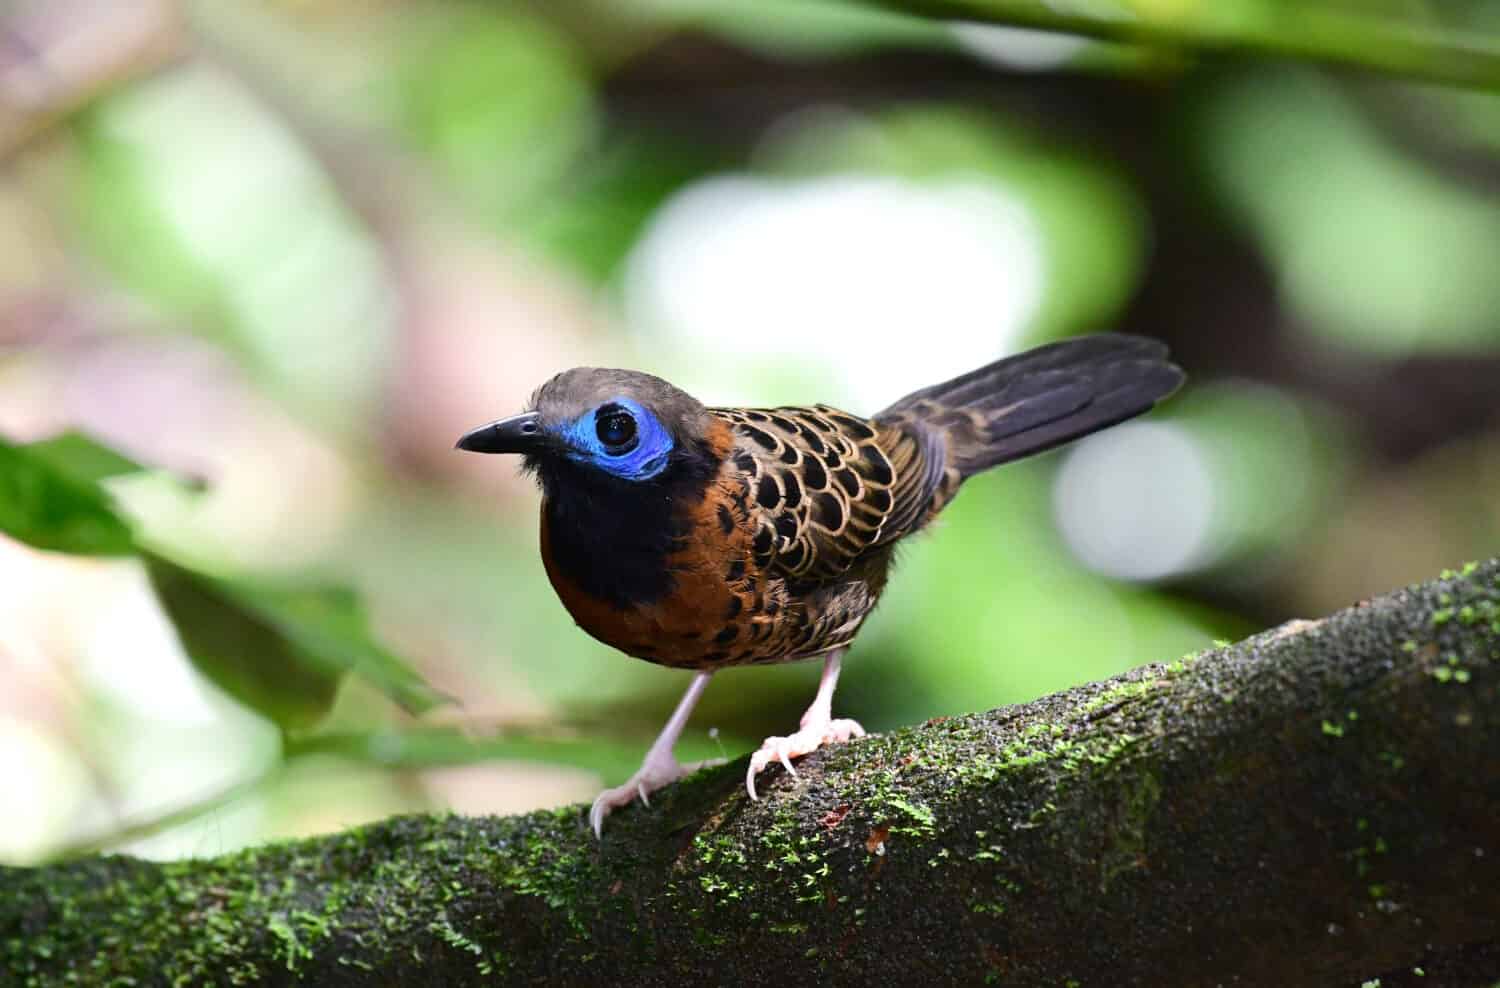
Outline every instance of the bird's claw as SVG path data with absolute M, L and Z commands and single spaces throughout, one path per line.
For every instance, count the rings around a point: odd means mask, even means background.
M 650 794 L 681 778 L 688 776 L 702 768 L 725 764 L 725 759 L 717 758 L 682 764 L 671 758 L 654 759 L 649 755 L 639 771 L 620 786 L 604 790 L 593 803 L 589 815 L 589 822 L 598 839 L 602 839 L 602 828 L 604 820 L 614 809 L 623 808 L 638 799 L 646 807 L 650 807 Z
M 747 771 L 745 783 L 749 798 L 758 800 L 755 784 L 756 776 L 775 761 L 779 761 L 793 778 L 798 777 L 790 759 L 808 754 L 829 743 L 840 743 L 865 735 L 865 730 L 855 721 L 846 719 L 805 722 L 800 730 L 789 736 L 775 736 L 767 738 L 751 758 Z
M 637 799 L 645 806 L 650 807 L 649 795 L 698 769 L 703 763 L 683 765 L 670 756 L 655 758 L 649 755 L 646 760 L 635 774 L 622 785 L 603 790 L 593 803 L 589 813 L 589 823 L 598 839 L 602 839 L 602 828 L 605 819 L 613 810 L 627 806 Z

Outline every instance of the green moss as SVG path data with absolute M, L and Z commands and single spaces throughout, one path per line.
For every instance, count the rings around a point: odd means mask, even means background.
M 520 846 L 506 858 L 507 865 L 501 877 L 502 884 L 523 896 L 535 897 L 565 916 L 569 926 L 582 938 L 588 938 L 587 928 L 578 912 L 578 903 L 585 901 L 599 883 L 598 855 L 586 846 L 580 848 L 572 829 L 576 827 L 576 812 L 569 807 L 532 817 L 541 825 L 523 830 L 520 836 Z
M 924 804 L 916 803 L 900 797 L 890 797 L 885 804 L 898 811 L 909 822 L 905 825 L 891 828 L 893 833 L 904 833 L 919 837 L 928 837 L 935 831 L 936 817 L 932 810 Z
M 1118 684 L 1101 692 L 1086 702 L 1079 708 L 1085 715 L 1092 714 L 1104 708 L 1114 706 L 1134 697 L 1138 697 L 1150 692 L 1158 686 L 1155 680 L 1130 680 Z M 1186 660 L 1178 660 L 1184 662 L 1179 671 L 1187 668 Z
M 746 899 L 756 888 L 750 876 L 749 860 L 735 839 L 729 835 L 701 832 L 693 838 L 693 847 L 697 857 L 699 887 L 718 903 L 731 903 Z
M 161 981 L 180 986 L 223 980 L 234 985 L 264 980 L 256 961 L 267 956 L 286 973 L 302 974 L 335 937 L 360 945 L 357 959 L 341 951 L 329 963 L 356 970 L 376 966 L 411 946 L 410 930 L 425 930 L 432 940 L 416 946 L 417 955 L 436 965 L 451 962 L 448 952 L 465 956 L 480 973 L 501 971 L 507 966 L 499 942 L 504 934 L 473 921 L 473 881 L 498 882 L 518 896 L 532 897 L 563 913 L 581 939 L 588 929 L 574 910 L 589 898 L 584 886 L 597 875 L 586 852 L 564 853 L 563 830 L 576 827 L 576 815 L 571 810 L 523 818 L 513 834 L 521 848 L 475 835 L 472 822 L 450 817 L 404 818 L 312 841 L 273 844 L 206 862 L 187 861 L 147 867 L 104 858 L 51 872 L 51 883 L 31 894 L 107 917 L 111 925 L 134 931 L 130 941 L 84 940 L 85 932 L 59 916 L 44 935 L 7 943 L 0 954 L 7 968 L 40 978 L 51 955 L 79 958 L 80 943 L 89 943 L 81 960 L 103 980 L 137 968 L 136 952 L 159 958 Z M 193 916 L 192 937 L 182 938 L 181 916 Z M 358 864 L 373 858 L 368 870 Z
M 1154 774 L 1143 770 L 1127 792 L 1122 811 L 1118 814 L 1107 851 L 1102 855 L 1100 889 L 1105 892 L 1113 880 L 1122 873 L 1141 867 L 1145 856 L 1151 818 L 1162 792 L 1160 783 Z

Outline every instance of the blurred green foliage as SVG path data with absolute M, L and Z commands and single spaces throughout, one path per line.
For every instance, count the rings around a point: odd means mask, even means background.
M 652 1 L 626 10 L 594 4 L 192 4 L 190 35 L 202 45 L 178 63 L 88 98 L 0 196 L 0 219 L 30 215 L 7 197 L 40 203 L 39 247 L 0 231 L 0 272 L 42 270 L 28 282 L 75 297 L 99 324 L 14 334 L 42 344 L 0 353 L 0 420 L 31 436 L 79 421 L 131 448 L 202 455 L 206 487 L 148 499 L 120 495 L 137 463 L 75 432 L 41 442 L 0 441 L 0 532 L 46 552 L 132 561 L 205 693 L 228 698 L 267 734 L 211 711 L 226 762 L 265 785 L 204 786 L 203 806 L 162 808 L 143 764 L 180 765 L 172 704 L 129 707 L 99 667 L 171 668 L 133 654 L 149 636 L 78 645 L 81 688 L 52 717 L 58 760 L 90 766 L 93 790 L 65 796 L 79 832 L 141 835 L 158 815 L 189 849 L 232 797 L 244 840 L 424 805 L 505 810 L 585 794 L 569 766 L 614 782 L 628 773 L 684 684 L 682 674 L 628 660 L 581 634 L 555 599 L 536 556 L 536 499 L 501 461 L 463 462 L 448 450 L 458 431 L 512 410 L 548 375 L 572 363 L 628 364 L 661 373 L 708 401 L 828 401 L 867 413 L 927 381 L 933 354 L 980 362 L 1032 343 L 1115 325 L 1161 334 L 1210 369 L 1153 418 L 1187 459 L 1117 468 L 1091 493 L 1078 530 L 1119 503 L 1174 536 L 1198 507 L 1207 527 L 1175 571 L 1129 581 L 1085 565 L 1060 522 L 1057 456 L 973 480 L 931 534 L 903 548 L 895 580 L 849 662 L 837 706 L 875 729 L 1012 702 L 1241 634 L 1310 600 L 1308 553 L 1393 586 L 1399 562 L 1336 547 L 1424 520 L 1406 475 L 1386 470 L 1351 394 L 1366 374 L 1436 354 L 1491 359 L 1500 349 L 1500 216 L 1494 194 L 1500 98 L 1249 62 L 1194 68 L 1196 47 L 1276 50 L 1480 81 L 1495 63 L 1493 34 L 1462 30 L 1478 6 L 1428 21 L 1419 7 L 1369 17 L 1342 7 L 1128 5 L 1130 32 L 1104 6 L 1065 13 L 1113 42 L 949 23 L 854 3 Z M 812 694 L 816 667 L 733 670 L 716 677 L 682 746 L 685 759 L 735 754 L 792 724 Z M 208 382 L 145 376 L 129 354 L 189 351 L 189 340 L 233 370 Z M 1481 540 L 1498 518 L 1483 491 L 1444 516 L 1435 544 Z M 958 190 L 1013 209 L 1004 245 L 966 228 Z M 1189 310 L 1140 309 L 1197 277 L 1213 291 Z M 565 780 L 555 791 L 506 771 L 540 763 Z M 1246 288 L 1257 260 L 1271 273 L 1265 299 Z M 1221 241 L 1254 253 L 1215 268 Z M 73 832 L 22 848 L 30 856 L 80 838 Z M 1349 517 L 1381 520 L 1343 537 Z M 1375 508 L 1355 499 L 1391 484 Z M 1316 590 L 1343 600 L 1351 582 Z
M 1302 69 L 1252 71 L 1228 77 L 1203 93 L 1201 114 L 1195 119 L 1205 171 L 1226 202 L 1262 244 L 1295 311 L 1317 331 L 1338 342 L 1398 355 L 1416 346 L 1463 352 L 1494 342 L 1494 314 L 1500 307 L 1500 281 L 1490 277 L 1500 236 L 1500 206 L 1484 189 L 1442 175 L 1402 152 L 1330 82 Z M 1427 92 L 1423 101 L 1439 107 L 1464 97 Z M 1496 117 L 1493 97 L 1486 97 L 1491 120 Z
M 523 225 L 530 214 L 549 205 L 567 187 L 571 167 L 591 141 L 595 127 L 592 91 L 584 63 L 562 34 L 542 20 L 508 8 L 459 7 L 446 17 L 412 17 L 421 41 L 413 46 L 391 83 L 403 130 L 457 185 L 468 202 L 483 210 L 490 223 L 501 228 Z
M 108 498 L 90 476 L 98 463 L 108 460 L 107 453 L 93 453 L 75 440 L 69 446 L 86 449 L 83 456 L 75 460 L 61 443 L 45 443 L 37 450 L 0 439 L 0 530 L 40 549 L 86 555 L 124 555 L 134 550 L 133 536 L 128 526 L 111 509 Z
M 428 710 L 441 699 L 405 663 L 373 641 L 357 600 L 348 590 L 295 588 L 221 579 L 177 565 L 137 542 L 130 525 L 118 512 L 100 481 L 142 468 L 75 433 L 35 444 L 18 445 L 0 439 L 0 485 L 0 531 L 35 548 L 86 555 L 141 555 L 167 614 L 174 620 L 188 655 L 221 687 L 283 727 L 311 727 L 327 712 L 340 677 L 353 671 L 413 714 Z

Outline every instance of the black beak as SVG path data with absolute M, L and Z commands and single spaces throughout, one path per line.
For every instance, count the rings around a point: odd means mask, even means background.
M 541 433 L 537 412 L 527 412 L 489 423 L 468 432 L 457 441 L 455 449 L 484 453 L 525 453 L 535 451 L 539 446 Z

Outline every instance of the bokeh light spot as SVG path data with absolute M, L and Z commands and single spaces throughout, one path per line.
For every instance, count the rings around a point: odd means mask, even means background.
M 743 376 L 744 361 L 773 367 L 794 352 L 799 362 L 822 367 L 858 410 L 873 411 L 916 387 L 962 373 L 1009 350 L 1038 309 L 1046 278 L 1041 235 L 1027 207 L 997 184 L 977 178 L 921 183 L 880 176 L 855 174 L 776 182 L 747 176 L 718 177 L 692 185 L 664 207 L 629 260 L 623 290 L 630 323 L 672 342 L 671 356 L 690 351 L 678 383 L 723 401 L 764 402 L 767 394 Z
M 1054 489 L 1054 508 L 1058 524 L 1071 550 L 1092 569 L 1118 578 L 1137 581 L 1155 580 L 1194 568 L 1202 562 L 1211 531 L 1215 497 L 1211 468 L 1198 441 L 1178 424 L 1135 421 L 1083 440 L 1071 449 L 1057 477 Z

